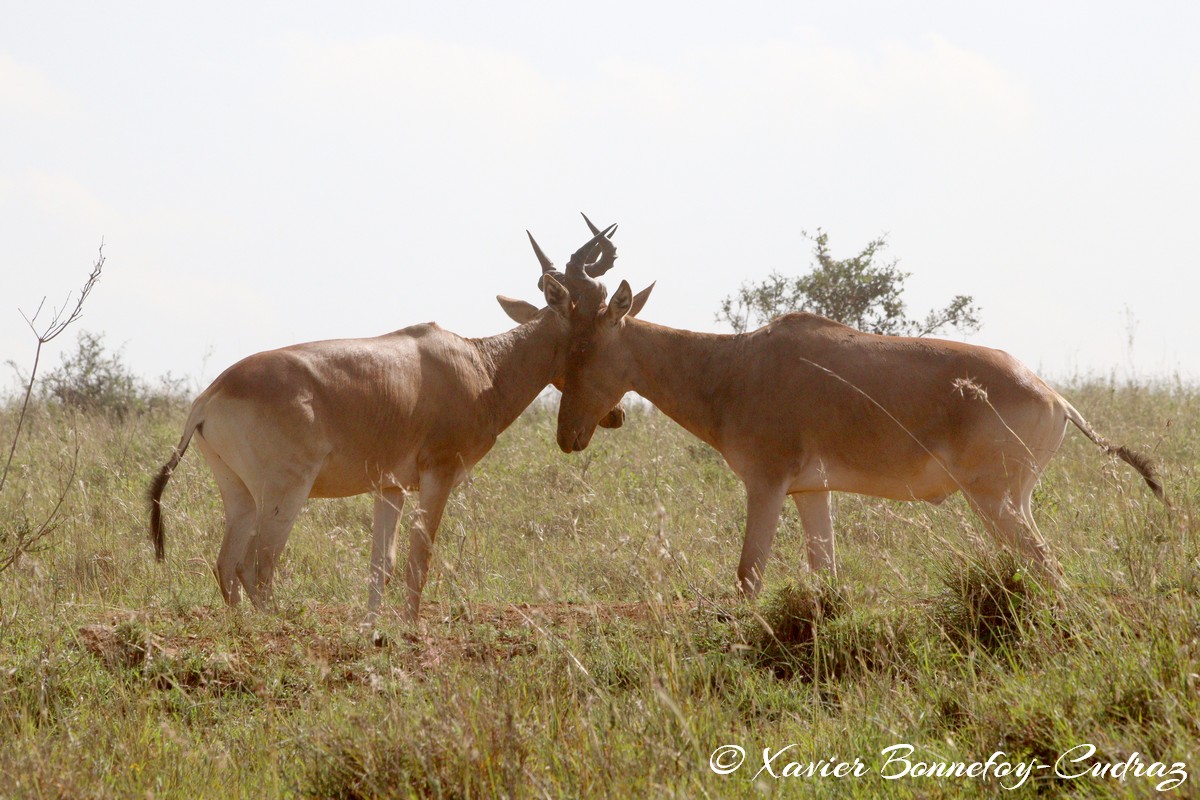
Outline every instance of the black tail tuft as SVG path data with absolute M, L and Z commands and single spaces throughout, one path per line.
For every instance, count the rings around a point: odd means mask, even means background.
M 174 468 L 178 461 L 178 457 L 175 457 L 161 469 L 149 488 L 147 495 L 150 507 L 150 537 L 154 545 L 156 561 L 162 562 L 165 558 L 165 536 L 162 522 L 161 499 Z
M 1144 455 L 1131 450 L 1123 446 L 1109 446 L 1108 450 L 1129 464 L 1140 473 L 1149 487 L 1158 499 L 1170 508 L 1172 506 L 1166 496 L 1151 459 Z

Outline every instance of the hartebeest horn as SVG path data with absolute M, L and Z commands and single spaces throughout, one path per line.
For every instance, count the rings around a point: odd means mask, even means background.
M 584 268 L 589 277 L 598 278 L 611 269 L 615 260 L 615 251 L 601 243 L 597 243 L 596 247 L 588 254 L 589 261 L 596 249 L 601 249 L 603 253 L 610 257 L 602 258 Z M 585 214 L 581 212 L 582 217 L 593 234 L 598 235 L 600 231 Z M 616 230 L 617 225 L 613 225 L 608 229 L 607 238 L 611 239 Z
M 587 215 L 581 212 L 581 215 L 594 236 L 600 233 L 600 229 L 597 228 L 587 216 Z
M 570 277 L 585 277 L 593 278 L 603 274 L 612 266 L 612 262 L 615 258 L 615 248 L 609 238 L 616 230 L 618 225 L 614 224 L 601 231 L 597 231 L 593 238 L 575 252 L 569 260 L 566 266 L 566 274 Z M 602 252 L 601 259 L 591 264 L 587 263 L 598 247 Z M 595 271 L 602 264 L 603 268 Z
M 549 259 L 540 247 L 530 232 L 527 229 L 527 235 L 542 269 L 542 275 L 538 278 L 537 286 L 539 291 L 543 291 L 543 277 L 548 274 L 555 275 L 562 283 L 565 278 L 562 273 L 555 269 L 553 262 Z
M 600 250 L 600 256 L 592 263 L 585 267 L 586 273 L 593 278 L 597 278 L 603 275 L 614 266 L 616 257 L 615 247 L 611 241 L 611 236 L 616 230 L 615 224 L 610 234 L 599 242 L 597 246 Z
M 527 230 L 527 235 L 537 258 L 541 266 L 543 274 L 555 271 L 554 263 L 547 257 L 534 238 L 531 233 Z

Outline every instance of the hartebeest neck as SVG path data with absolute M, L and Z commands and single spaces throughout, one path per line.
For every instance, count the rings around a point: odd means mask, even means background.
M 482 363 L 492 382 L 483 399 L 489 406 L 497 435 L 508 427 L 553 379 L 555 369 L 565 350 L 564 336 L 559 322 L 545 313 L 537 318 L 514 329 L 494 336 L 471 340 L 480 353 Z
M 728 386 L 740 356 L 738 352 L 741 336 L 699 333 L 671 328 L 627 317 L 623 333 L 632 359 L 631 385 L 633 389 L 690 432 L 714 447 L 718 447 L 721 417 L 719 396 Z

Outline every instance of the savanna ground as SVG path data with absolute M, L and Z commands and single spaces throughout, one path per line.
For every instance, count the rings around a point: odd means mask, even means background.
M 380 648 L 356 630 L 366 601 L 370 499 L 310 502 L 295 528 L 277 576 L 278 614 L 224 610 L 211 569 L 221 535 L 220 500 L 199 452 L 190 451 L 164 497 L 168 561 L 156 565 L 146 538 L 145 487 L 179 436 L 184 407 L 115 419 L 39 408 L 30 420 L 0 505 L 1 534 L 10 541 L 18 524 L 48 513 L 79 454 L 59 527 L 40 549 L 0 575 L 0 795 L 7 797 L 761 797 L 1154 796 L 1163 777 L 1063 779 L 1044 768 L 1011 793 L 995 778 L 881 778 L 886 746 L 912 744 L 911 761 L 983 762 L 995 751 L 1049 765 L 1077 744 L 1098 748 L 1090 763 L 1182 762 L 1188 778 L 1170 794 L 1197 797 L 1200 765 L 1200 395 L 1190 386 L 1121 386 L 1092 383 L 1067 394 L 1100 431 L 1154 455 L 1178 512 L 1171 517 L 1130 470 L 1072 431 L 1036 493 L 1038 523 L 1064 564 L 1072 590 L 1052 598 L 983 535 L 960 497 L 938 508 L 841 495 L 835 502 L 841 574 L 832 582 L 805 578 L 803 534 L 789 505 L 759 602 L 742 603 L 730 592 L 743 531 L 744 491 L 716 454 L 654 411 L 632 414 L 624 430 L 598 433 L 589 451 L 569 458 L 554 447 L 554 410 L 535 406 L 517 422 L 453 497 L 440 533 L 420 631 L 408 630 L 395 615 L 402 598 L 394 585 Z M 764 750 L 796 745 L 773 763 L 862 759 L 868 773 L 858 778 L 757 776 Z M 713 773 L 709 759 L 724 744 L 745 748 L 745 765 L 728 776 Z M 16 414 L 0 412 L 0 441 L 9 442 Z

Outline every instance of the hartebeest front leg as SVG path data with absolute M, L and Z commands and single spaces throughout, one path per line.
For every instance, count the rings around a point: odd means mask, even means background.
M 762 483 L 747 481 L 747 517 L 745 538 L 737 573 L 739 591 L 748 598 L 756 596 L 761 589 L 763 572 L 777 529 L 783 503 L 787 495 L 786 483 L 776 482 Z
M 835 546 L 831 507 L 831 493 L 827 491 L 801 492 L 792 496 L 801 520 L 806 542 L 809 566 L 812 571 L 828 570 L 831 575 L 836 575 Z
M 371 630 L 375 625 L 382 602 L 384 588 L 393 575 L 396 560 L 397 530 L 400 514 L 405 498 L 404 489 L 390 487 L 381 489 L 375 496 L 371 569 L 369 584 L 368 612 L 363 625 L 364 630 Z
M 406 578 L 406 605 L 405 616 L 408 621 L 416 623 L 419 618 L 421 594 L 427 578 L 432 552 L 432 547 L 453 482 L 450 478 L 426 471 L 420 475 L 419 507 L 410 530 L 410 547 Z

